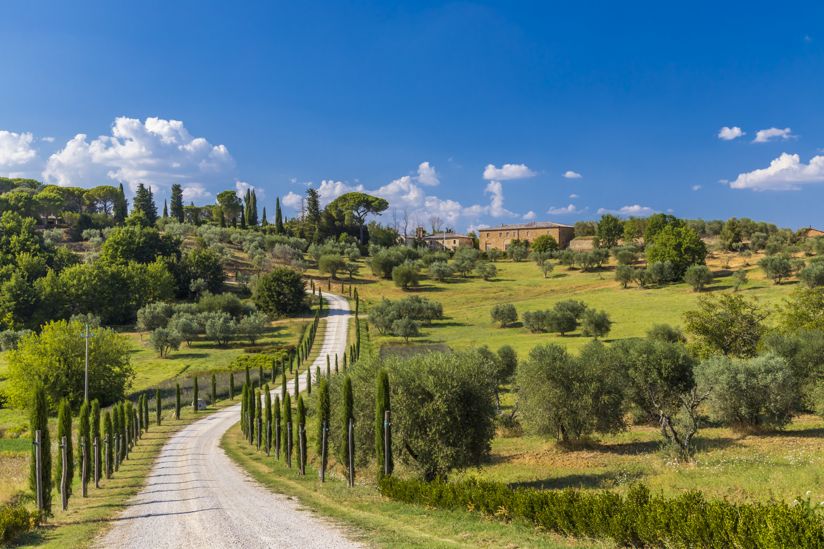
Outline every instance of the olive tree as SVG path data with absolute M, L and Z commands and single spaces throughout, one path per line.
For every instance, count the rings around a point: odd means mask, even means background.
M 516 309 L 513 304 L 508 304 L 500 303 L 493 306 L 491 310 L 491 317 L 493 321 L 499 323 L 500 327 L 505 327 L 517 321 L 518 317 Z

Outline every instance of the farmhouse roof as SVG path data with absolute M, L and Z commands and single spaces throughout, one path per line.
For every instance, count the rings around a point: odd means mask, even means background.
M 573 226 L 546 221 L 547 222 L 533 222 L 521 224 L 500 225 L 496 227 L 490 227 L 479 229 L 479 231 L 490 231 L 511 230 L 528 229 L 561 228 L 573 228 Z
M 466 235 L 455 233 L 446 233 L 443 232 L 439 233 L 434 233 L 430 235 L 426 235 L 423 240 L 437 240 L 463 238 L 471 238 Z

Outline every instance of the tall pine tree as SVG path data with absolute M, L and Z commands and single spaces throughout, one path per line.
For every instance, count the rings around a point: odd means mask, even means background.
M 279 197 L 276 199 L 275 222 L 275 230 L 276 234 L 281 234 L 285 233 L 285 229 L 283 223 L 282 213 L 281 208 Z
M 63 398 L 60 402 L 58 409 L 57 432 L 58 449 L 54 480 L 58 487 L 58 492 L 61 493 L 62 488 L 61 483 L 63 468 L 62 455 L 59 446 L 64 436 L 66 437 L 66 453 L 67 457 L 66 468 L 67 481 L 68 487 L 67 494 L 71 495 L 71 486 L 74 470 L 74 459 L 72 433 L 72 419 L 70 406 L 67 399 Z
M 378 466 L 378 480 L 384 476 L 385 458 L 384 424 L 386 411 L 390 411 L 390 390 L 388 374 L 385 369 L 381 369 L 376 380 L 375 430 L 375 450 L 376 462 Z M 393 467 L 391 451 L 391 439 L 389 442 L 390 451 L 388 463 L 388 472 L 391 474 Z
M 114 221 L 117 225 L 124 223 L 125 220 L 128 214 L 128 203 L 124 191 L 122 183 L 120 183 L 118 195 L 114 201 L 113 212 Z
M 178 222 L 184 222 L 183 190 L 180 184 L 175 183 L 171 187 L 171 192 L 170 215 L 178 220 Z
M 30 431 L 32 440 L 34 444 L 36 431 L 40 430 L 41 440 L 40 446 L 41 460 L 41 488 L 43 497 L 42 501 L 43 509 L 46 515 L 51 515 L 52 499 L 52 463 L 50 434 L 48 427 L 48 407 L 46 393 L 44 387 L 38 387 L 34 392 L 32 406 L 30 412 Z M 36 457 L 37 448 L 32 444 L 30 464 L 29 484 L 32 491 L 36 493 L 37 484 Z
M 256 194 L 254 189 L 252 189 L 250 195 L 250 214 L 248 218 L 248 222 L 250 226 L 258 226 L 258 212 L 257 205 Z
M 157 208 L 155 204 L 151 188 L 139 183 L 133 202 L 133 213 L 140 212 L 149 226 L 154 225 L 157 220 Z
M 262 211 L 262 213 L 261 226 L 265 227 L 268 226 L 268 223 L 266 210 L 265 205 Z

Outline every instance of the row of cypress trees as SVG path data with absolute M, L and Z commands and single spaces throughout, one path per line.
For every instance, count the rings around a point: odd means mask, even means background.
M 37 500 L 38 476 L 40 483 L 39 509 L 44 517 L 52 515 L 52 492 L 55 487 L 66 503 L 72 495 L 72 482 L 76 475 L 80 477 L 83 498 L 87 493 L 88 482 L 93 481 L 98 488 L 100 477 L 110 478 L 128 456 L 129 452 L 149 428 L 149 395 L 142 394 L 136 402 L 122 401 L 115 404 L 102 414 L 98 400 L 82 402 L 77 417 L 77 439 L 73 435 L 73 418 L 69 401 L 64 397 L 58 404 L 56 441 L 60 450 L 56 463 L 52 464 L 51 447 L 52 443 L 48 423 L 48 402 L 44 388 L 40 387 L 34 390 L 30 414 L 30 430 L 33 442 L 29 476 L 29 484 Z M 161 408 L 160 393 L 158 389 L 155 394 L 156 404 L 156 424 L 161 424 Z M 39 433 L 40 470 L 37 469 L 37 452 L 36 439 Z M 65 495 L 63 491 L 64 461 L 62 456 L 64 451 L 66 455 L 65 466 Z

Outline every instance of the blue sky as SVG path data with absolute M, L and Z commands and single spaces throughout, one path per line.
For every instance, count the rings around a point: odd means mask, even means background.
M 221 189 L 254 185 L 270 213 L 277 195 L 294 205 L 310 183 L 328 199 L 355 187 L 387 196 L 395 209 L 426 225 L 433 214 L 457 229 L 534 219 L 567 222 L 598 217 L 602 210 L 641 214 L 671 210 L 678 216 L 713 218 L 748 216 L 789 226 L 824 225 L 824 128 L 821 104 L 824 92 L 824 5 L 817 3 L 647 3 L 451 2 L 263 3 L 257 5 L 221 2 L 18 2 L 0 6 L 0 175 L 26 175 L 61 184 L 150 183 L 163 197 L 172 181 L 183 183 L 191 200 L 206 204 Z

